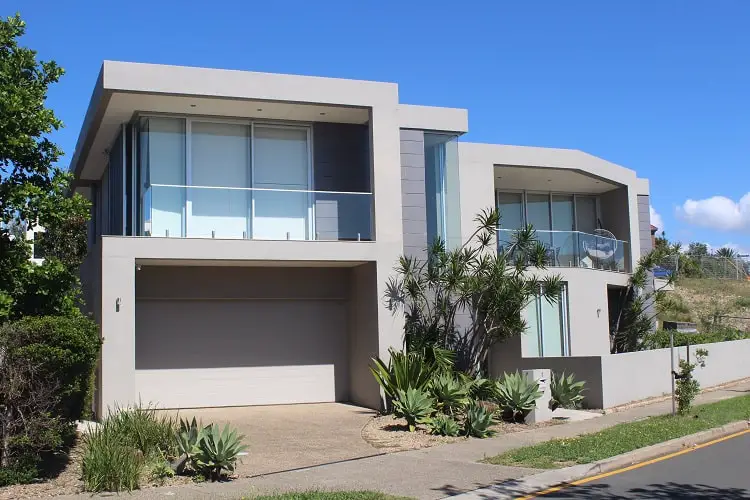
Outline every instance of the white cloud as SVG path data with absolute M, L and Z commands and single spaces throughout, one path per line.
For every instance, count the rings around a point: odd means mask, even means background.
M 694 225 L 729 231 L 734 230 L 750 230 L 750 193 L 746 193 L 738 202 L 723 196 L 716 196 L 701 200 L 687 199 L 682 206 L 675 209 L 678 217 Z
M 717 247 L 708 246 L 714 250 L 714 251 L 720 248 L 729 248 L 735 250 L 738 254 L 742 255 L 746 255 L 750 254 L 750 248 L 745 245 L 741 245 L 730 242 Z
M 665 230 L 663 220 L 660 214 L 655 210 L 653 206 L 649 205 L 650 215 L 650 223 L 658 228 L 660 232 Z

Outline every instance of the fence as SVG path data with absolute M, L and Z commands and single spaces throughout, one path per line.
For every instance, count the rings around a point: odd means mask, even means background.
M 693 256 L 684 254 L 682 255 L 671 255 L 664 258 L 654 269 L 654 277 L 659 278 L 667 278 L 672 275 L 677 276 L 700 278 L 727 279 L 732 280 L 749 280 L 750 262 L 746 257 L 735 257 L 731 258 L 719 256 Z

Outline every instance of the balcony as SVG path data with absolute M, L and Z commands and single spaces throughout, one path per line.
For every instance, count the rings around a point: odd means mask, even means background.
M 547 248 L 548 266 L 553 267 L 570 267 L 594 269 L 624 273 L 631 272 L 628 242 L 606 236 L 603 230 L 599 235 L 576 231 L 536 230 L 536 238 Z M 506 250 L 513 244 L 516 231 L 509 229 L 498 229 L 497 235 L 499 252 Z
M 154 237 L 276 240 L 341 241 L 372 241 L 372 194 L 367 192 L 316 191 L 266 188 L 239 188 L 151 184 L 146 188 L 142 201 L 142 225 L 141 235 Z

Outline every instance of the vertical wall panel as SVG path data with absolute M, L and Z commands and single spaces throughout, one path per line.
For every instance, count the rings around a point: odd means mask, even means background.
M 427 236 L 425 178 L 424 133 L 416 130 L 401 130 L 401 157 L 403 232 L 404 254 L 421 258 L 426 258 Z

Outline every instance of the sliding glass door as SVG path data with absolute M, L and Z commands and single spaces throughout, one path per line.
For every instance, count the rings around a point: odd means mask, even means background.
M 192 121 L 190 134 L 191 154 L 190 186 L 195 186 L 188 189 L 188 233 L 190 237 L 242 238 L 248 234 L 249 197 L 250 177 L 250 126 L 242 124 L 220 123 Z
M 568 298 L 567 286 L 564 286 L 562 293 L 555 302 L 550 302 L 540 296 L 535 296 L 525 308 L 523 312 L 523 317 L 527 324 L 527 328 L 522 337 L 522 357 L 556 357 L 569 355 Z
M 253 140 L 253 185 L 256 189 L 253 193 L 252 221 L 253 239 L 293 239 L 298 240 L 311 239 L 312 203 L 310 196 L 310 175 L 309 134 L 307 128 L 297 127 L 283 127 L 254 125 Z

